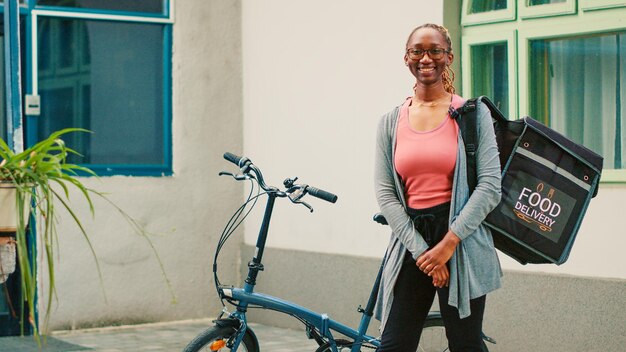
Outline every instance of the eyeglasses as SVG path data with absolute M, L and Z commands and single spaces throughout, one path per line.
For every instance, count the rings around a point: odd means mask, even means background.
M 432 48 L 430 49 L 407 49 L 407 54 L 410 59 L 415 60 L 421 60 L 427 52 L 431 59 L 436 60 L 443 59 L 444 55 L 452 51 L 440 48 Z

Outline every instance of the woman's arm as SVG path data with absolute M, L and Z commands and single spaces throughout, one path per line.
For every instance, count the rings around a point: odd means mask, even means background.
M 476 157 L 477 184 L 467 203 L 463 207 L 458 215 L 451 225 L 450 230 L 462 240 L 473 233 L 484 220 L 489 213 L 499 204 L 501 197 L 501 172 L 499 155 L 492 119 L 489 110 L 484 104 L 480 103 L 478 105 L 477 118 L 478 146 Z
M 379 123 L 377 135 L 375 155 L 375 191 L 377 200 L 381 211 L 387 220 L 392 230 L 394 236 L 398 237 L 406 249 L 412 253 L 414 259 L 427 250 L 428 246 L 422 237 L 415 228 L 411 219 L 406 212 L 396 188 L 394 176 L 395 171 L 393 166 L 392 153 L 392 140 L 394 125 L 394 120 L 397 115 L 397 108 L 383 117 Z
M 477 117 L 478 147 L 476 156 L 477 174 L 477 186 L 471 195 L 459 214 L 451 225 L 449 230 L 441 241 L 434 247 L 420 256 L 417 260 L 418 267 L 424 272 L 432 276 L 431 272 L 438 269 L 447 263 L 459 242 L 473 233 L 486 217 L 499 203 L 501 196 L 501 173 L 498 150 L 489 110 L 482 102 L 478 107 Z

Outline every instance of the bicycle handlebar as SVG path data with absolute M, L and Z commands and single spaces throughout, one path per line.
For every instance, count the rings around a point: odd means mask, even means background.
M 227 152 L 223 154 L 224 159 L 225 159 L 236 165 L 241 168 L 243 168 L 248 165 L 252 163 L 251 162 L 248 158 L 238 156 L 229 152 Z
M 338 198 L 337 195 L 331 193 L 315 187 L 310 186 L 306 186 L 306 191 L 313 196 L 318 198 L 329 202 L 334 203 L 336 202 Z
M 241 157 L 229 152 L 223 154 L 223 158 L 238 166 L 244 174 L 249 174 L 251 170 L 255 175 L 257 180 L 262 188 L 267 191 L 273 191 L 285 197 L 286 193 L 282 192 L 278 192 L 278 189 L 274 187 L 268 187 L 265 183 L 261 171 L 255 166 L 253 164 L 249 158 L 245 157 Z M 293 189 L 302 188 L 306 194 L 307 193 L 317 198 L 333 203 L 337 202 L 338 196 L 327 191 L 308 185 L 302 185 Z

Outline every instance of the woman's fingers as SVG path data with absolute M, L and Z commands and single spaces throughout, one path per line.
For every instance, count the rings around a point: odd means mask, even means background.
M 429 274 L 433 279 L 433 285 L 436 287 L 441 288 L 448 285 L 449 279 L 449 272 L 447 266 L 441 266 L 443 267 L 438 267 L 434 270 L 432 270 Z

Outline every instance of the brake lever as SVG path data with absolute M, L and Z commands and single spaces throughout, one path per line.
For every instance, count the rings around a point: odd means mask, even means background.
M 304 205 L 306 207 L 311 211 L 309 212 L 313 212 L 313 208 L 307 203 L 300 200 L 306 193 L 306 188 L 301 186 L 302 185 L 294 185 L 289 188 L 286 192 L 288 195 L 288 197 L 292 203 Z
M 293 202 L 293 203 L 298 204 L 304 205 L 306 207 L 311 211 L 309 212 L 313 212 L 314 210 L 308 203 L 298 200 L 294 201 Z
M 230 172 L 222 171 L 220 173 L 219 171 L 219 176 L 230 176 L 234 178 L 235 180 L 239 181 L 246 180 L 250 178 L 250 176 L 246 174 L 234 174 Z

